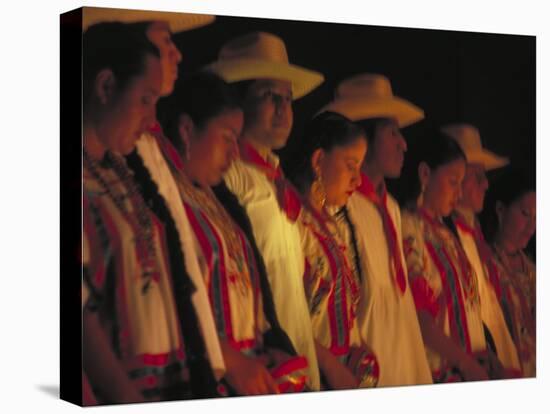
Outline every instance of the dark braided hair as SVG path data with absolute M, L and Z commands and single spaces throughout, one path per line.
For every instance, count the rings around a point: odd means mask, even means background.
M 244 233 L 249 242 L 253 252 L 259 276 L 263 305 L 263 310 L 270 325 L 270 330 L 264 334 L 264 343 L 269 346 L 279 349 L 291 355 L 296 355 L 296 352 L 287 334 L 281 327 L 277 317 L 270 286 L 267 277 L 267 271 L 262 257 L 256 243 L 253 233 L 251 222 L 244 208 L 240 205 L 236 196 L 229 190 L 223 180 L 220 184 L 212 188 L 217 198 L 228 213 Z
M 92 93 L 94 79 L 101 70 L 110 69 L 114 74 L 119 90 L 123 89 L 132 78 L 144 72 L 145 68 L 146 57 L 150 55 L 159 58 L 160 54 L 156 46 L 146 37 L 145 33 L 127 24 L 116 22 L 107 22 L 93 25 L 84 33 L 82 41 L 83 61 L 83 104 L 87 105 Z
M 166 240 L 169 247 L 168 254 L 172 278 L 175 303 L 185 347 L 190 374 L 191 390 L 194 398 L 204 398 L 218 396 L 216 392 L 216 382 L 213 376 L 211 367 L 205 356 L 205 344 L 200 332 L 195 308 L 191 301 L 191 297 L 196 289 L 186 269 L 178 231 L 176 225 L 163 197 L 159 193 L 157 185 L 153 180 L 140 155 L 135 150 L 125 158 L 129 166 L 134 172 L 136 180 L 140 187 L 142 196 L 155 215 L 159 218 L 164 225 Z
M 360 262 L 360 257 L 358 247 L 357 239 L 355 231 L 355 227 L 349 215 L 349 212 L 346 205 L 342 209 L 341 213 L 350 231 L 352 248 L 353 248 L 354 254 L 355 267 L 356 267 L 360 280 L 364 282 L 364 277 L 362 268 Z

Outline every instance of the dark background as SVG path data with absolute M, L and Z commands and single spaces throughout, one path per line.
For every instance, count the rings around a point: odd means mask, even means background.
M 290 62 L 323 73 L 326 80 L 320 87 L 294 103 L 294 127 L 287 146 L 280 154 L 283 167 L 292 161 L 292 155 L 298 145 L 305 123 L 324 105 L 332 99 L 335 86 L 342 80 L 352 75 L 364 72 L 381 73 L 390 79 L 394 94 L 412 102 L 424 110 L 426 119 L 402 131 L 410 145 L 415 144 L 431 128 L 452 122 L 468 122 L 478 127 L 484 146 L 500 155 L 509 157 L 513 165 L 524 168 L 534 181 L 535 174 L 536 126 L 536 38 L 532 36 L 386 27 L 363 25 L 217 16 L 213 24 L 199 29 L 174 35 L 174 40 L 184 56 L 180 66 L 180 76 L 215 60 L 222 45 L 233 37 L 253 31 L 265 31 L 278 35 L 285 41 Z M 390 191 L 397 190 L 397 182 L 389 182 Z M 496 171 L 488 175 L 491 181 L 500 173 Z M 530 249 L 534 256 L 534 237 Z

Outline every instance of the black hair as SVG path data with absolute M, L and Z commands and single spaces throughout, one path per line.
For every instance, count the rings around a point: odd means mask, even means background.
M 164 226 L 173 289 L 176 309 L 184 344 L 190 375 L 190 382 L 192 394 L 194 398 L 218 397 L 216 389 L 217 385 L 209 362 L 205 355 L 206 351 L 206 345 L 200 332 L 197 314 L 191 299 L 196 289 L 185 265 L 185 259 L 182 251 L 179 233 L 172 215 L 163 196 L 159 193 L 157 184 L 153 180 L 136 149 L 125 158 L 134 173 L 134 177 L 140 188 L 140 192 L 153 213 L 160 219 Z M 182 398 L 170 395 L 166 399 Z
M 375 140 L 376 136 L 376 131 L 379 125 L 388 120 L 388 118 L 379 117 L 373 118 L 356 121 L 356 123 L 362 127 L 366 135 L 369 146 L 373 144 Z
M 318 149 L 329 152 L 336 147 L 344 147 L 354 142 L 359 139 L 365 139 L 365 135 L 362 128 L 345 117 L 337 113 L 326 111 L 314 117 L 306 126 L 300 147 L 295 154 L 293 168 L 289 168 L 289 178 L 298 189 L 302 192 L 306 191 L 311 185 L 315 178 L 311 163 L 311 158 L 314 152 Z
M 231 83 L 230 86 L 233 92 L 237 97 L 243 105 L 245 104 L 249 89 L 256 80 L 254 79 L 250 79 L 252 80 L 245 80 Z
M 200 71 L 183 77 L 176 82 L 173 93 L 169 96 L 160 99 L 157 106 L 157 116 L 165 135 L 180 152 L 184 152 L 183 143 L 179 134 L 179 119 L 182 114 L 186 114 L 192 119 L 195 126 L 200 129 L 204 127 L 210 119 L 228 110 L 241 108 L 241 102 L 226 82 L 214 73 L 204 71 Z
M 518 167 L 507 167 L 491 186 L 487 194 L 496 201 L 502 202 L 505 206 L 509 206 L 527 193 L 536 191 L 535 180 L 524 170 Z
M 518 167 L 511 166 L 504 169 L 496 178 L 494 182 L 490 185 L 486 195 L 485 207 L 480 215 L 480 221 L 487 240 L 493 242 L 496 235 L 499 229 L 499 224 L 496 209 L 497 202 L 501 202 L 507 208 L 529 192 L 536 192 L 536 182 L 534 177 L 527 171 Z
M 466 161 L 465 155 L 458 143 L 448 135 L 440 131 L 439 128 L 433 128 L 427 132 L 424 136 L 410 143 L 408 154 L 406 158 L 402 174 L 400 180 L 400 193 L 398 196 L 399 203 L 403 206 L 415 205 L 418 197 L 421 191 L 421 185 L 418 172 L 418 168 L 421 162 L 426 163 L 432 172 L 440 167 L 450 163 L 459 159 Z
M 120 89 L 124 88 L 130 79 L 144 72 L 146 58 L 148 54 L 159 58 L 159 52 L 155 45 L 149 41 L 144 32 L 124 23 L 113 22 L 95 24 L 89 27 L 83 36 L 83 103 L 87 104 L 90 98 L 95 78 L 102 69 L 111 69 L 117 81 L 117 87 Z
M 290 355 L 295 356 L 297 353 L 292 343 L 287 334 L 280 325 L 273 300 L 273 296 L 267 275 L 267 270 L 254 235 L 252 225 L 244 207 L 239 202 L 237 198 L 229 189 L 223 180 L 220 184 L 212 188 L 216 197 L 224 207 L 227 212 L 238 225 L 245 235 L 250 244 L 257 267 L 259 277 L 263 308 L 265 316 L 271 328 L 263 334 L 264 345 L 276 348 L 285 352 Z
M 153 21 L 141 21 L 139 22 L 131 23 L 127 23 L 128 26 L 134 30 L 146 36 L 147 36 L 147 32 L 152 24 L 155 22 Z

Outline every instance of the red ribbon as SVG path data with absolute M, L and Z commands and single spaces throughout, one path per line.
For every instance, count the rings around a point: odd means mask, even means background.
M 374 187 L 374 186 L 366 174 L 361 174 L 362 183 L 356 190 L 362 194 L 376 206 L 382 218 L 383 225 L 390 254 L 390 267 L 393 271 L 395 280 L 400 292 L 404 293 L 406 289 L 406 284 L 405 273 L 399 253 L 397 235 L 397 231 L 387 208 L 387 192 L 384 184 L 383 187 L 381 196 L 379 196 Z M 393 260 L 393 268 L 391 265 Z
M 242 161 L 252 164 L 263 172 L 270 180 L 274 182 L 276 189 L 277 199 L 280 207 L 291 221 L 295 222 L 301 210 L 301 203 L 299 194 L 292 184 L 286 180 L 280 167 L 275 167 L 264 160 L 253 146 L 246 142 L 241 141 L 240 146 L 240 156 Z

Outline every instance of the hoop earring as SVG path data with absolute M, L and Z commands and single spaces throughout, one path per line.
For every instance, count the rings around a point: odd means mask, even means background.
M 417 207 L 422 207 L 422 206 L 424 202 L 424 197 L 425 187 L 426 186 L 422 185 L 420 194 L 417 198 L 417 203 L 416 201 Z
M 311 186 L 310 191 L 311 199 L 317 204 L 321 205 L 321 208 L 324 208 L 326 201 L 326 193 L 320 172 L 316 172 L 316 177 L 314 181 Z

